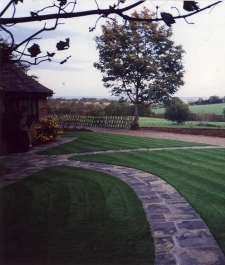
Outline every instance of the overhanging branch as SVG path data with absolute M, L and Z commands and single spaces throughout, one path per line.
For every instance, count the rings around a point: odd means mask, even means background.
M 106 17 L 111 14 L 116 14 L 121 17 L 127 20 L 137 21 L 154 22 L 163 21 L 163 19 L 161 18 L 150 18 L 152 19 L 137 18 L 131 17 L 127 15 L 123 14 L 123 12 L 127 11 L 145 2 L 146 1 L 139 1 L 127 7 L 119 9 L 112 8 L 106 9 L 100 9 L 85 11 L 79 12 L 65 13 L 57 14 L 59 13 L 45 15 L 31 16 L 27 17 L 9 18 L 0 18 L 0 25 L 12 24 L 25 23 L 30 22 L 47 20 L 65 18 L 73 18 L 86 16 L 95 15 L 103 15 Z M 214 3 L 196 11 L 187 14 L 174 17 L 172 18 L 176 19 L 187 18 L 214 6 L 218 4 L 223 1 L 218 1 Z
M 0 18 L 0 25 L 12 24 L 12 23 L 16 24 L 21 23 L 25 23 L 30 22 L 47 20 L 65 18 L 71 18 L 87 16 L 94 15 L 105 15 L 106 17 L 110 14 L 116 14 L 120 15 L 120 13 L 122 13 L 135 7 L 141 4 L 146 1 L 138 1 L 137 3 L 121 9 L 101 9 L 85 11 L 72 13 L 65 13 L 57 14 L 59 13 L 45 15 L 31 16 L 27 17 L 9 18 Z
M 216 5 L 222 2 L 223 1 L 218 1 L 201 9 L 199 9 L 195 11 L 184 15 L 174 16 L 173 17 L 174 20 L 184 18 L 184 19 L 188 17 L 192 16 L 203 11 Z M 136 21 L 153 22 L 163 21 L 163 19 L 161 18 L 157 18 L 149 19 L 139 18 L 131 17 L 127 15 L 122 14 L 122 11 L 120 15 L 120 12 L 118 15 L 122 17 L 126 20 Z

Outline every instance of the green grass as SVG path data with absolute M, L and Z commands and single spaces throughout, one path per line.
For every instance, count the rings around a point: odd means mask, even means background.
M 140 169 L 144 171 L 152 173 L 159 176 L 176 188 L 189 202 L 196 210 L 206 222 L 215 238 L 225 254 L 225 172 L 225 149 L 210 149 L 196 150 L 191 150 L 161 151 L 122 153 L 73 157 L 72 160 L 84 160 L 96 162 L 102 162 L 112 164 L 121 165 Z
M 154 247 L 148 223 L 141 202 L 131 188 L 121 180 L 106 174 L 85 169 L 62 166 L 45 169 L 25 179 L 1 189 L 0 193 L 1 247 L 1 264 L 20 265 L 29 264 L 35 265 L 76 264 L 113 264 L 117 265 L 132 264 L 154 264 Z
M 217 104 L 201 105 L 197 105 L 189 106 L 190 111 L 196 113 L 198 113 L 202 111 L 203 110 L 208 112 L 212 112 L 218 114 L 218 115 L 222 115 L 223 113 L 223 107 L 225 107 L 225 103 L 219 103 L 221 104 Z M 166 108 L 160 108 L 156 109 L 153 109 L 151 110 L 157 114 L 159 114 L 164 113 L 165 109 Z
M 160 127 L 179 128 L 201 128 L 214 129 L 218 129 L 219 127 L 224 129 L 225 127 L 225 122 L 208 122 L 206 123 L 212 125 L 212 127 L 206 126 L 199 126 L 199 122 L 197 121 L 188 121 L 181 125 L 177 125 L 176 123 L 163 119 L 159 118 L 152 118 L 144 117 L 140 117 L 139 119 L 139 123 L 140 127 Z
M 87 152 L 93 151 L 112 150 L 124 149 L 147 148 L 171 147 L 194 146 L 203 146 L 204 144 L 191 143 L 180 141 L 173 141 L 169 140 L 152 138 L 120 135 L 104 133 L 84 132 L 73 133 L 69 132 L 70 133 L 63 133 L 62 136 L 64 137 L 73 136 L 78 138 L 71 142 L 63 144 L 53 148 L 43 151 L 42 151 L 37 154 L 50 155 L 55 155 L 72 153 L 79 152 Z

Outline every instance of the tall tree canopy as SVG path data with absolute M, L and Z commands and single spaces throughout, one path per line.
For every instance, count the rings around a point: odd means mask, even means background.
M 181 45 L 177 45 L 171 40 L 172 34 L 172 29 L 155 23 L 128 21 L 123 24 L 119 24 L 117 20 L 115 19 L 102 26 L 102 35 L 95 38 L 99 55 L 99 62 L 94 63 L 94 67 L 100 70 L 103 74 L 103 78 L 104 86 L 111 90 L 112 95 L 119 96 L 121 100 L 128 99 L 135 105 L 135 117 L 134 124 L 138 124 L 138 113 L 139 107 L 145 102 L 149 103 L 163 102 L 167 102 L 174 93 L 184 84 L 183 79 L 184 72 L 182 60 L 182 55 L 184 52 Z M 151 18 L 153 14 L 145 7 L 139 15 L 135 10 L 132 17 L 139 18 Z

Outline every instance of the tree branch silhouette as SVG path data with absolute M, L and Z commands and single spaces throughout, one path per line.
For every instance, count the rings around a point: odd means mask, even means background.
M 57 5 L 55 2 L 51 5 L 44 7 L 37 11 L 30 11 L 30 16 L 19 17 L 15 17 L 16 9 L 18 4 L 23 4 L 23 0 L 10 0 L 8 4 L 0 12 L 0 29 L 9 35 L 11 39 L 11 45 L 7 46 L 7 47 L 0 43 L 0 53 L 1 63 L 10 62 L 14 61 L 9 59 L 11 54 L 14 52 L 20 52 L 20 61 L 24 55 L 25 56 L 35 57 L 34 62 L 27 62 L 33 65 L 41 63 L 37 59 L 41 57 L 36 57 L 34 53 L 30 55 L 25 53 L 25 49 L 32 40 L 36 39 L 35 37 L 45 31 L 52 31 L 56 29 L 58 25 L 62 24 L 64 23 L 59 23 L 59 19 L 63 19 L 74 18 L 98 15 L 94 28 L 90 26 L 89 31 L 93 31 L 96 27 L 97 23 L 100 18 L 110 18 L 110 15 L 117 15 L 125 20 L 141 22 L 157 22 L 164 21 L 169 27 L 179 19 L 184 19 L 187 23 L 186 18 L 197 14 L 207 9 L 215 6 L 223 1 L 215 2 L 203 8 L 199 8 L 196 1 L 184 1 L 183 9 L 189 12 L 186 14 L 182 15 L 178 12 L 179 16 L 173 16 L 169 13 L 161 12 L 161 18 L 157 16 L 149 19 L 134 17 L 123 13 L 129 11 L 145 2 L 144 0 L 138 1 L 120 9 L 120 4 L 124 4 L 126 0 L 115 0 L 116 4 L 105 9 L 99 8 L 98 0 L 94 0 L 97 8 L 93 10 L 87 10 L 79 12 L 75 11 L 75 8 L 77 4 L 77 0 L 67 2 L 67 0 L 57 0 Z M 51 20 L 55 20 L 53 27 L 47 27 L 45 22 L 43 29 L 42 28 L 18 44 L 16 44 L 12 33 L 6 27 L 12 27 L 18 24 L 40 21 L 49 21 Z M 12 17 L 3 17 L 12 5 L 13 7 Z M 53 52 L 51 53 L 47 52 L 48 59 L 45 60 L 51 61 L 49 54 L 56 54 Z M 55 8 L 58 10 L 50 14 L 50 10 Z M 49 9 L 49 14 L 40 14 L 45 11 Z M 24 47 L 22 52 L 17 49 Z M 34 48 L 39 49 L 36 45 Z M 32 50 L 31 48 L 27 48 Z
M 25 17 L 11 18 L 0 18 L 0 25 L 14 24 L 31 22 L 55 19 L 68 18 L 73 18 L 86 16 L 97 15 L 103 15 L 107 17 L 111 14 L 115 14 L 127 20 L 139 21 L 152 22 L 156 22 L 163 21 L 163 19 L 161 18 L 144 19 L 140 18 L 134 18 L 130 16 L 123 14 L 124 12 L 128 11 L 141 4 L 145 2 L 146 1 L 139 1 L 135 3 L 124 8 L 122 8 L 116 9 L 112 7 L 107 9 L 98 9 L 79 12 L 65 13 L 59 13 L 43 15 Z M 188 14 L 176 16 L 172 18 L 176 19 L 186 18 L 201 12 L 218 4 L 222 2 L 223 1 L 218 1 L 216 2 L 198 10 Z

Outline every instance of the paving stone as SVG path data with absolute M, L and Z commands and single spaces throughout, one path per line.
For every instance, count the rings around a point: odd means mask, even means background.
M 165 217 L 167 221 L 174 221 L 187 220 L 191 219 L 189 220 L 198 219 L 199 217 L 199 215 L 197 213 L 193 211 L 194 212 L 184 213 L 186 214 L 182 213 L 183 214 L 178 213 L 174 213 L 174 212 L 171 214 L 165 214 Z
M 156 253 L 160 253 L 164 252 L 165 257 L 166 255 L 165 251 L 166 252 L 168 252 L 168 253 L 172 250 L 174 246 L 174 242 L 172 237 L 168 237 L 168 236 L 166 237 L 158 237 L 154 239 L 155 247 L 156 249 Z
M 190 231 L 188 230 L 180 236 L 175 236 L 177 244 L 181 247 L 183 248 L 198 247 L 203 246 L 201 247 L 208 246 L 216 246 L 216 243 L 213 238 L 209 230 L 201 231 L 202 230 Z
M 207 229 L 207 227 L 205 223 L 201 220 L 192 220 L 190 221 L 185 221 L 177 222 L 177 226 L 179 229 L 192 230 L 203 229 Z
M 166 205 L 158 204 L 150 204 L 152 205 L 148 205 L 146 209 L 148 211 L 153 212 L 158 214 L 159 213 L 171 213 L 171 212 L 167 206 Z
M 177 203 L 177 205 L 175 204 L 171 206 L 172 205 L 168 203 L 168 206 L 170 210 L 174 213 L 176 213 L 185 214 L 194 212 L 194 209 L 191 207 L 190 206 L 187 202 L 183 203 Z
M 160 265 L 173 265 L 177 264 L 177 263 L 173 254 L 171 253 L 165 252 L 167 253 L 163 252 L 161 253 L 157 253 L 155 259 L 155 264 Z
M 184 201 L 184 199 L 179 193 L 175 192 L 169 194 L 167 193 L 162 193 L 160 192 L 161 197 L 167 200 L 167 203 L 171 203 L 182 202 Z
M 221 252 L 216 250 L 216 249 L 206 247 L 204 248 L 195 247 L 197 248 L 191 248 L 185 249 L 182 253 L 178 253 L 176 256 L 178 262 L 180 262 L 176 264 L 189 265 L 224 265 L 224 257 Z
M 151 225 L 153 231 L 154 231 L 153 233 L 155 237 L 164 237 L 169 235 L 172 236 L 170 235 L 175 235 L 177 234 L 177 230 L 175 224 L 172 222 L 152 222 Z
M 159 195 L 151 193 L 146 196 L 138 196 L 142 201 L 144 204 L 150 204 L 154 203 L 154 204 L 158 203 L 162 203 L 163 201 L 162 199 Z
M 153 227 L 152 224 L 160 222 L 160 223 L 162 222 L 166 222 L 166 219 L 164 214 L 147 214 L 147 218 L 149 221 L 151 225 L 151 229 Z

